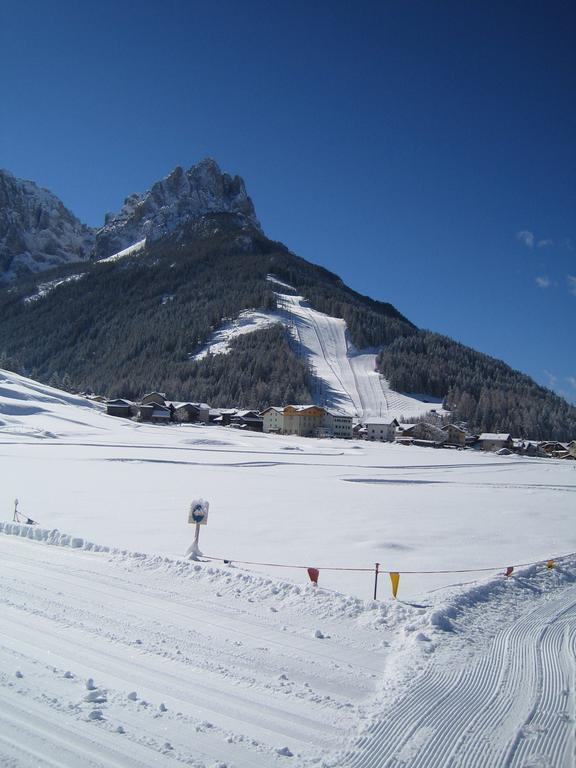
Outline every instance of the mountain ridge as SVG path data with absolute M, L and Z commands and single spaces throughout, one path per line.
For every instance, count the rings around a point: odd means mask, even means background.
M 136 397 L 154 388 L 170 391 L 172 397 L 200 399 L 218 405 L 260 406 L 307 399 L 326 389 L 303 346 L 295 343 L 289 329 L 267 328 L 233 342 L 231 355 L 194 360 L 194 352 L 206 344 L 217 327 L 248 310 L 277 311 L 278 293 L 267 279 L 270 273 L 300 295 L 315 312 L 343 320 L 355 349 L 379 348 L 378 369 L 399 392 L 428 391 L 418 384 L 434 379 L 430 393 L 443 397 L 457 418 L 467 421 L 471 427 L 509 431 L 522 427 L 523 437 L 569 439 L 576 435 L 576 407 L 506 365 L 444 337 L 417 328 L 393 306 L 356 293 L 331 271 L 302 259 L 282 244 L 266 238 L 241 178 L 223 174 L 213 160 L 204 160 L 186 172 L 177 168 L 142 195 L 129 195 L 120 213 L 108 216 L 106 224 L 95 233 L 92 259 L 74 263 L 66 262 L 39 275 L 22 273 L 0 292 L 0 367 L 15 367 L 33 378 L 77 389 L 90 389 L 106 395 Z M 113 261 L 108 256 L 137 242 L 142 245 Z M 360 375 L 375 375 L 365 365 Z

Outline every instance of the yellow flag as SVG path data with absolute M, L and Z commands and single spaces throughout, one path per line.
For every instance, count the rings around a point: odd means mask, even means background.
M 555 566 L 555 561 L 552 559 L 551 559 L 547 561 L 546 565 L 547 569 L 553 569 Z
M 395 599 L 397 596 L 398 587 L 399 583 L 400 575 L 398 572 L 391 572 L 389 573 L 392 585 L 392 592 Z

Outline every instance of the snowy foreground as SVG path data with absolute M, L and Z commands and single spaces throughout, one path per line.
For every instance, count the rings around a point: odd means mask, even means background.
M 570 462 L 488 456 L 467 452 L 248 434 L 216 427 L 138 425 L 107 416 L 84 400 L 0 371 L 0 471 L 4 522 L 0 522 L 0 766 L 116 766 L 315 766 L 354 768 L 389 766 L 573 766 L 575 757 L 576 559 L 558 559 L 552 571 L 541 565 L 520 567 L 507 580 L 501 567 L 542 560 L 576 550 L 575 512 L 576 472 Z M 195 563 L 182 558 L 193 536 L 185 518 L 190 500 L 201 496 L 211 501 L 209 521 L 199 541 L 205 554 L 233 560 Z M 325 566 L 372 568 L 377 561 L 385 571 L 470 569 L 495 566 L 492 572 L 459 574 L 401 574 L 398 600 L 391 599 L 388 573 L 380 574 L 379 601 L 372 601 L 373 572 L 326 571 Z M 319 567 L 319 588 L 311 587 L 305 570 L 238 564 L 238 559 Z M 10 523 L 16 496 L 22 512 L 38 521 L 37 527 Z

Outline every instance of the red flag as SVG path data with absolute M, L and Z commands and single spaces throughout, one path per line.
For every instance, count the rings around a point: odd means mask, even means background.
M 511 566 L 510 566 L 506 568 L 506 570 L 505 574 L 508 578 L 513 572 L 514 568 Z
M 319 575 L 319 570 L 315 568 L 308 568 L 307 571 L 310 579 L 317 587 Z

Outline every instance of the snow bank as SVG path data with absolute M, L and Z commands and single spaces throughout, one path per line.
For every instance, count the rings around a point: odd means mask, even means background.
M 11 522 L 6 522 L 0 521 L 0 533 L 27 538 L 36 541 L 52 545 L 97 552 L 103 552 L 107 553 L 111 551 L 109 547 L 93 543 L 81 538 L 62 533 L 56 529 L 47 529 L 41 528 L 35 525 L 29 525 Z

